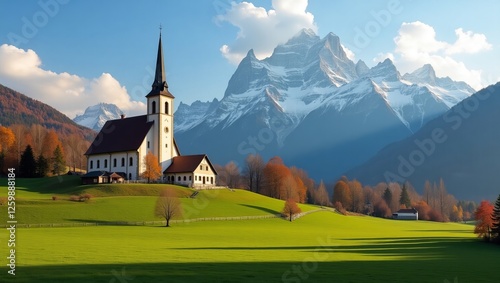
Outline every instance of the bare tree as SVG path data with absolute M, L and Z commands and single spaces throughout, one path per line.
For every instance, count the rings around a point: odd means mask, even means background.
M 263 171 L 265 164 L 261 156 L 257 154 L 253 155 L 251 154 L 246 158 L 245 163 L 245 168 L 243 169 L 243 173 L 247 182 L 247 187 L 249 191 L 256 192 L 260 192 L 261 188 L 263 175 Z
M 329 205 L 329 196 L 325 185 L 322 179 L 315 193 L 315 203 L 320 205 L 325 206 Z
M 155 216 L 161 217 L 166 220 L 166 227 L 170 227 L 169 222 L 173 219 L 182 217 L 182 207 L 181 202 L 176 193 L 173 189 L 168 188 L 168 189 L 163 190 L 157 200 L 155 208 Z
M 239 187 L 240 180 L 240 174 L 239 169 L 235 162 L 231 161 L 225 165 L 225 171 L 227 175 L 227 185 L 231 188 L 235 188 Z

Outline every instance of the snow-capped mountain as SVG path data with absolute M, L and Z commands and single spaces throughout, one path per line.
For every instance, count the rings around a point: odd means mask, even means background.
M 355 63 L 347 57 L 338 37 L 332 33 L 321 39 L 313 31 L 305 29 L 284 44 L 276 47 L 272 55 L 262 60 L 257 59 L 252 49 L 241 62 L 229 82 L 223 99 L 205 103 L 197 102 L 190 106 L 182 104 L 176 113 L 175 128 L 177 140 L 191 153 L 206 151 L 217 163 L 225 163 L 231 160 L 241 162 L 248 154 L 257 153 L 266 158 L 279 154 L 288 164 L 305 168 L 314 178 L 335 178 L 344 171 L 366 160 L 387 144 L 408 136 L 420 128 L 429 120 L 445 112 L 452 106 L 472 94 L 474 90 L 463 82 L 454 82 L 448 78 L 437 78 L 431 66 L 427 65 L 412 73 L 402 76 L 389 58 L 370 69 L 362 60 Z
M 108 120 L 119 119 L 123 113 L 116 105 L 112 104 L 102 103 L 92 106 L 88 107 L 82 115 L 78 115 L 72 120 L 78 124 L 94 130 L 99 131 L 102 127 Z

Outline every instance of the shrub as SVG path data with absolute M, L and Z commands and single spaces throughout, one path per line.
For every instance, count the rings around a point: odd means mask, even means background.
M 93 199 L 93 195 L 89 194 L 90 193 L 86 193 L 80 196 L 80 201 L 86 202 L 90 200 L 92 197 Z
M 338 212 L 344 215 L 347 215 L 347 213 L 346 209 L 345 209 L 340 201 L 336 201 L 338 202 L 335 202 L 334 207 Z
M 54 201 L 58 200 L 58 197 L 56 196 L 52 196 L 52 200 Z
M 71 195 L 69 198 L 70 201 L 74 201 L 77 202 L 81 201 L 80 198 L 80 196 L 75 195 Z

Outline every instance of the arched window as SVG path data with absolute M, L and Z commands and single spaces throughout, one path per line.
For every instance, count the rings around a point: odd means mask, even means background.
M 104 161 L 104 168 L 107 168 L 108 166 L 108 161 L 106 158 Z
M 93 169 L 93 160 L 91 160 L 90 163 L 90 169 Z
M 133 166 L 133 157 L 130 157 L 129 160 L 129 166 Z
M 165 114 L 167 114 L 168 116 L 169 112 L 169 103 L 167 102 L 165 102 Z
M 117 160 L 115 157 L 113 160 L 113 167 L 117 167 Z
M 156 112 L 156 101 L 153 101 L 152 104 L 152 112 L 150 113 L 155 114 Z
M 121 162 L 121 166 L 124 167 L 125 165 L 125 158 L 122 157 Z
M 97 169 L 101 168 L 100 167 L 100 160 L 97 160 Z

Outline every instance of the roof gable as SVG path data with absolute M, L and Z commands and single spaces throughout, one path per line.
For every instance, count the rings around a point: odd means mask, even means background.
M 173 158 L 172 163 L 163 173 L 183 173 L 194 172 L 206 157 L 207 162 L 216 176 L 218 174 L 208 158 L 208 156 L 204 154 L 199 155 L 192 155 L 178 156 Z
M 85 155 L 89 155 L 116 152 L 120 152 L 137 150 L 141 145 L 154 122 L 147 122 L 147 115 L 107 121 L 85 154 Z

